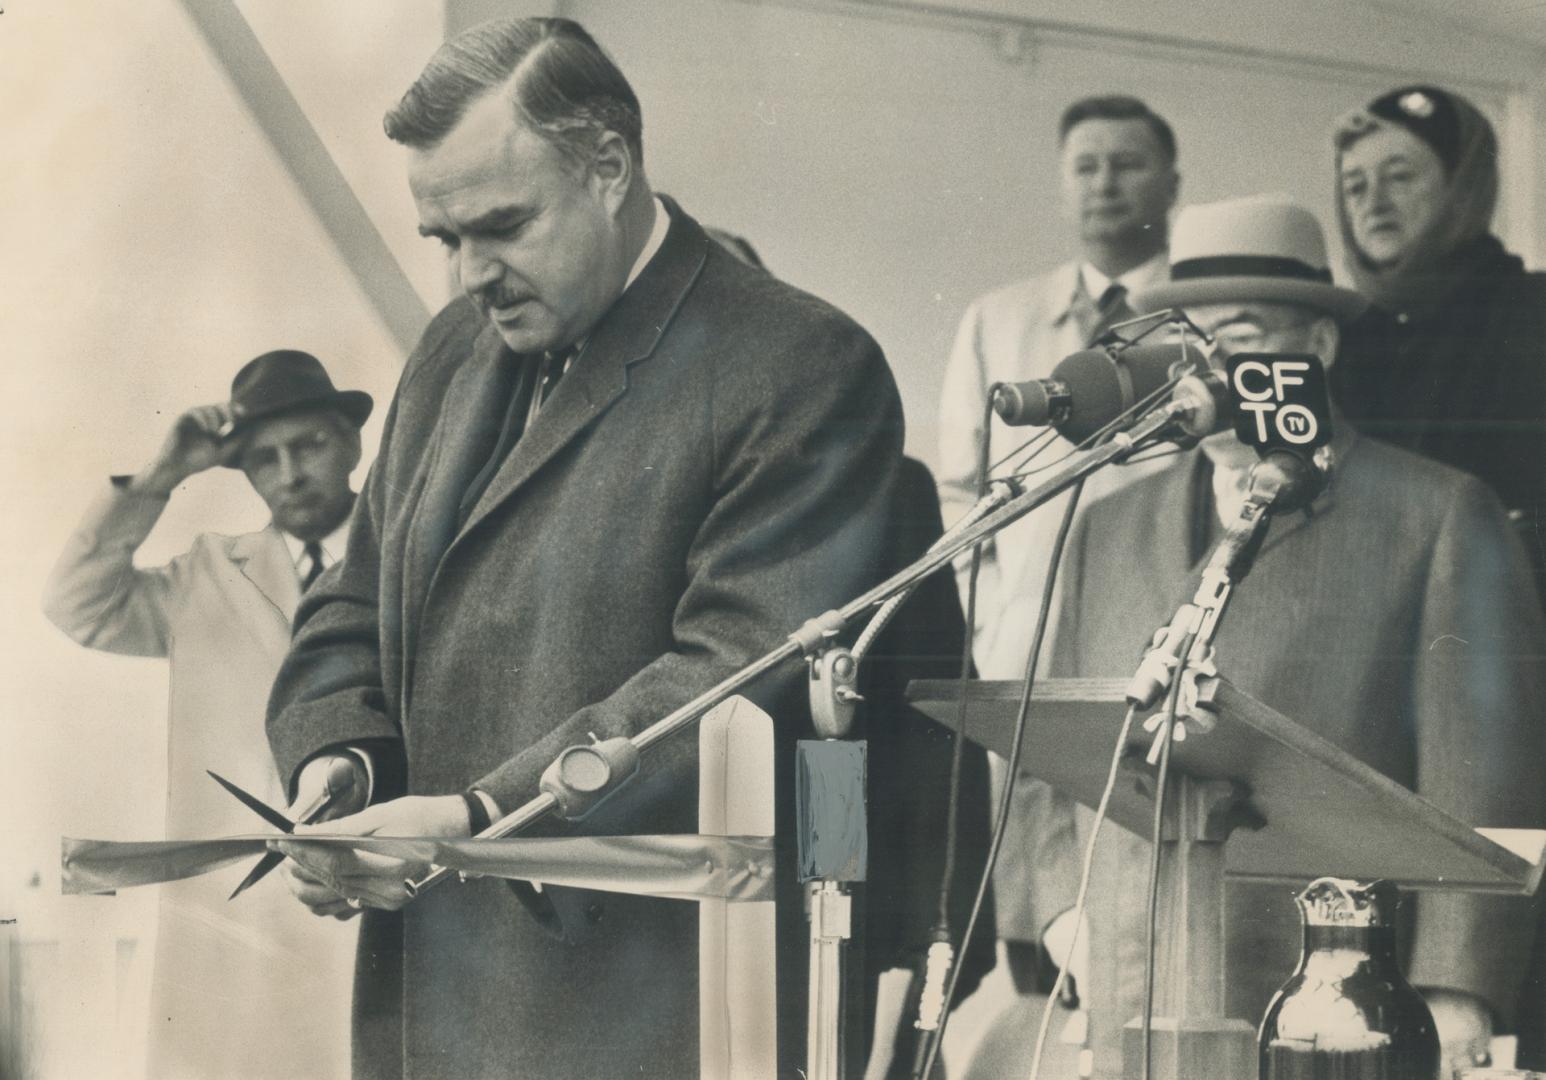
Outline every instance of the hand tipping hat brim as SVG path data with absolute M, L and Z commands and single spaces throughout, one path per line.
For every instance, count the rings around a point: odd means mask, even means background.
M 1340 323 L 1346 323 L 1361 314 L 1369 306 L 1366 298 L 1354 291 L 1322 282 L 1279 277 L 1243 276 L 1215 276 L 1163 282 L 1146 289 L 1135 291 L 1130 302 L 1135 312 L 1145 314 L 1172 308 L 1184 308 L 1191 305 L 1248 302 L 1281 303 L 1311 307 L 1329 314 Z
M 281 416 L 331 409 L 338 411 L 358 429 L 363 426 L 373 409 L 373 399 L 367 392 L 355 390 L 342 390 L 276 404 L 271 408 L 245 411 L 235 417 L 229 429 L 221 438 L 221 465 L 228 468 L 241 468 L 237 460 L 246 437 L 258 423 Z

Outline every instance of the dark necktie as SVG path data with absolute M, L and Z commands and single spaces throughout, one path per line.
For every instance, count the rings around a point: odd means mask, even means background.
M 1134 312 L 1126 301 L 1127 292 L 1126 287 L 1118 283 L 1112 283 L 1104 292 L 1095 305 L 1096 318 L 1086 338 L 1086 345 L 1094 345 L 1109 331 L 1111 327 L 1134 317 Z
M 536 363 L 521 364 L 512 374 L 508 405 L 497 437 L 483 466 L 468 485 L 459 505 L 458 528 L 465 523 L 508 455 L 524 433 L 526 426 L 552 392 L 572 354 L 572 349 L 545 357 Z
M 324 568 L 322 562 L 323 550 L 319 541 L 314 540 L 305 542 L 303 554 L 309 561 L 301 582 L 303 591 L 309 588 L 321 574 Z

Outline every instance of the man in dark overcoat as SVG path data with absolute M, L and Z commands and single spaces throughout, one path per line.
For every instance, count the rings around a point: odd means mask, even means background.
M 676 203 L 653 195 L 644 175 L 638 102 L 623 76 L 581 27 L 564 19 L 485 23 L 444 44 L 386 123 L 389 136 L 410 147 L 409 176 L 424 235 L 442 241 L 465 294 L 435 317 L 404 371 L 343 561 L 309 593 L 270 705 L 269 737 L 298 800 L 339 748 L 365 750 L 372 764 L 373 804 L 326 827 L 360 834 L 464 836 L 537 795 L 539 775 L 564 747 L 640 730 L 774 646 L 805 619 L 859 594 L 888 570 L 903 431 L 899 398 L 881 349 L 841 312 L 726 254 Z M 383 857 L 292 852 L 287 871 L 297 896 L 323 916 L 367 907 L 356 992 L 356 1074 L 371 1076 L 685 1076 L 697 1073 L 696 910 L 688 903 L 480 881 L 430 890 L 408 905 L 403 883 L 426 868 Z M 650 750 L 638 780 L 583 823 L 547 822 L 549 832 L 696 832 L 695 740 L 689 736 Z M 797 664 L 763 681 L 751 695 L 776 718 L 779 770 L 785 770 L 805 715 L 803 670 Z M 780 950 L 780 1034 L 797 1033 L 803 975 L 801 949 Z M 804 1053 L 800 1038 L 781 1038 L 781 1073 Z M 781 908 L 799 938 L 799 898 Z M 780 807 L 779 835 L 791 834 L 788 807 Z

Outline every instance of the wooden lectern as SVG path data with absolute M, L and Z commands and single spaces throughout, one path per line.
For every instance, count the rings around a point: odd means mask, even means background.
M 1155 1015 L 1151 1025 L 1154 1080 L 1255 1077 L 1257 1073 L 1255 1027 L 1224 1015 L 1224 876 L 1301 884 L 1322 876 L 1392 880 L 1404 888 L 1532 894 L 1541 882 L 1546 831 L 1473 829 L 1320 737 L 1216 677 L 1199 680 L 1199 705 L 1217 718 L 1211 731 L 1194 731 L 1172 745 L 1160 885 L 1162 914 L 1157 931 Z M 1033 696 L 1021 768 L 1089 807 L 1098 804 L 1125 709 L 1125 679 L 1039 681 Z M 1153 769 L 1144 762 L 1153 737 L 1135 723 L 1109 810 L 1110 821 L 1142 836 L 1150 835 L 1153 816 Z M 970 683 L 967 736 L 1007 759 L 1022 689 L 1019 681 Z M 949 728 L 957 723 L 960 687 L 956 681 L 918 681 L 908 688 L 910 704 Z M 1135 1019 L 1124 1032 L 1124 1074 L 1135 1080 L 1141 1071 L 1139 1021 Z

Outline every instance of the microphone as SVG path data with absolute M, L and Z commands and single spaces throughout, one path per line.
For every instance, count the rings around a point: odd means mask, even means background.
M 1330 450 L 1320 450 L 1312 456 L 1294 450 L 1271 448 L 1262 451 L 1260 460 L 1249 471 L 1248 501 L 1259 497 L 1268 503 L 1273 513 L 1285 513 L 1302 509 L 1310 504 L 1325 487 L 1330 477 L 1332 465 Z
M 1233 587 L 1247 576 L 1264 542 L 1272 516 L 1306 508 L 1327 485 L 1334 463 L 1329 445 L 1312 452 L 1278 447 L 1257 448 L 1261 458 L 1250 470 L 1248 494 L 1240 512 L 1211 553 L 1191 601 L 1180 606 L 1169 624 L 1159 629 L 1126 690 L 1126 697 L 1136 708 L 1152 708 L 1170 687 L 1172 674 L 1189 642 L 1188 657 L 1199 660 L 1207 657 Z
M 1306 508 L 1326 486 L 1330 471 L 1330 451 L 1319 455 L 1325 462 L 1317 462 L 1309 455 L 1290 449 L 1268 448 L 1260 451 L 1261 458 L 1249 471 L 1247 495 L 1238 516 L 1216 547 L 1203 574 L 1204 583 L 1215 577 L 1231 585 L 1237 583 L 1247 575 L 1267 533 L 1267 526 L 1272 516 Z
M 1119 350 L 1087 349 L 1072 354 L 1059 363 L 1050 378 L 998 384 L 993 389 L 993 408 L 1008 426 L 1051 425 L 1072 442 L 1082 442 L 1138 402 L 1156 393 L 1182 371 L 1205 372 L 1208 368 L 1200 352 L 1190 345 L 1138 345 Z M 1223 399 L 1223 388 L 1214 389 L 1201 377 L 1186 390 L 1199 409 Z M 1209 419 L 1206 434 L 1212 431 L 1217 419 Z

